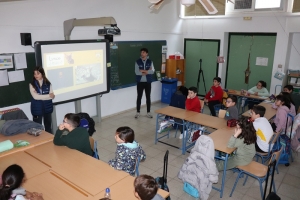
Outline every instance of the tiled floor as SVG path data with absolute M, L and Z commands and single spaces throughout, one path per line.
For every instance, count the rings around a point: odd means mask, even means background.
M 98 142 L 98 150 L 100 157 L 100 159 L 106 162 L 114 157 L 116 146 L 114 135 L 117 128 L 121 126 L 130 126 L 135 132 L 135 138 L 141 145 L 145 151 L 147 156 L 146 160 L 140 163 L 140 174 L 148 174 L 154 177 L 162 176 L 163 166 L 163 157 L 166 150 L 169 150 L 168 183 L 172 200 L 196 200 L 183 191 L 183 185 L 180 179 L 177 178 L 177 175 L 188 154 L 182 156 L 180 150 L 160 143 L 156 145 L 154 144 L 156 116 L 153 112 L 154 118 L 150 119 L 145 116 L 146 112 L 144 107 L 141 108 L 141 116 L 138 120 L 134 118 L 135 110 L 130 111 L 116 115 L 112 117 L 106 118 L 100 123 L 95 125 L 97 131 L 93 136 Z M 277 193 L 281 198 L 283 200 L 296 200 L 300 199 L 300 156 L 294 153 L 294 162 L 288 167 L 279 164 L 279 174 L 275 174 L 275 181 Z M 258 182 L 250 177 L 245 186 L 242 186 L 243 180 L 240 180 L 232 197 L 229 197 L 232 187 L 237 175 L 238 174 L 228 170 L 226 178 L 224 194 L 222 199 L 243 200 L 261 199 Z M 220 199 L 220 193 L 212 189 L 209 199 L 211 200 Z M 166 106 L 166 104 L 154 103 L 151 108 L 153 111 L 160 108 Z M 169 140 L 174 144 L 180 144 L 178 139 L 173 139 Z M 222 174 L 220 172 L 218 186 L 220 185 Z M 205 112 L 208 112 L 208 108 L 205 108 Z

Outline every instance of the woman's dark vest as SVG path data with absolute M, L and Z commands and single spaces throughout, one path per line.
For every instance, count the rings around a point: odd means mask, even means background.
M 31 104 L 31 111 L 32 115 L 39 115 L 48 114 L 53 112 L 53 105 L 52 100 L 36 100 L 33 98 L 32 97 Z M 44 81 L 40 89 L 38 81 L 35 82 L 37 89 L 37 91 L 36 92 L 41 95 L 48 94 L 49 94 L 50 90 L 50 84 L 46 84 Z

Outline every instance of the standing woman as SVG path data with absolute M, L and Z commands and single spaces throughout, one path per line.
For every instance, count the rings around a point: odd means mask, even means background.
M 52 133 L 52 121 L 51 114 L 53 111 L 53 106 L 52 99 L 54 99 L 55 95 L 54 95 L 52 86 L 49 80 L 46 78 L 44 70 L 42 67 L 37 67 L 34 69 L 33 76 L 34 74 L 33 79 L 31 83 L 29 85 L 30 92 L 33 98 L 32 97 L 31 104 L 31 112 L 33 116 L 33 121 L 42 124 L 42 118 L 45 127 L 45 131 Z

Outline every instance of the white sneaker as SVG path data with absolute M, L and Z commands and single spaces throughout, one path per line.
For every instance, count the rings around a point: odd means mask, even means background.
M 140 114 L 138 111 L 135 116 L 136 119 L 139 118 Z
M 146 116 L 149 118 L 153 118 L 152 114 L 149 112 L 148 112 Z
M 181 133 L 179 137 L 179 139 L 183 139 L 183 133 Z

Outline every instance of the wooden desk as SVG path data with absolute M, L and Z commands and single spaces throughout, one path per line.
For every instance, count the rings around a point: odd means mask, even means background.
M 89 195 L 83 191 L 77 188 L 70 183 L 69 183 L 62 179 L 56 174 L 52 172 L 46 172 L 30 179 L 25 182 L 23 186 L 25 189 L 31 192 L 35 192 L 42 193 L 45 200 L 81 200 L 88 199 Z
M 133 185 L 135 177 L 129 176 L 125 178 L 116 183 L 109 187 L 110 189 L 111 194 L 111 198 L 114 200 L 134 200 L 136 199 L 134 195 L 134 187 Z M 90 197 L 90 200 L 98 200 L 104 197 L 105 191 L 105 187 L 104 190 L 97 195 L 93 197 Z M 169 195 L 169 193 L 163 190 L 159 189 L 158 192 L 164 199 L 168 197 Z
M 261 100 L 265 100 L 267 98 L 262 98 L 261 96 L 257 96 L 257 95 L 250 94 L 250 96 L 243 94 L 241 94 L 241 91 L 237 90 L 231 90 L 231 92 L 228 92 L 228 96 L 229 94 L 232 95 L 248 98 Z
M 0 160 L 1 165 L 0 166 L 0 171 L 1 173 L 9 166 L 13 164 L 17 164 L 21 166 L 23 169 L 27 179 L 29 179 L 45 172 L 49 171 L 49 167 L 38 161 L 38 160 L 24 152 L 17 152 L 8 156 L 1 157 Z
M 269 120 L 273 118 L 276 114 L 277 110 L 272 108 L 272 104 L 263 102 L 258 105 L 262 106 L 266 108 L 266 111 L 264 117 Z M 248 117 L 250 117 L 249 111 L 247 111 L 242 114 L 242 115 Z
M 129 174 L 122 171 L 115 170 L 106 163 L 100 160 L 98 160 L 92 157 L 75 150 L 70 149 L 66 147 L 55 146 L 52 142 L 44 145 L 38 146 L 28 150 L 26 152 L 47 165 L 50 166 L 53 171 L 58 174 L 69 182 L 75 185 L 83 190 L 87 193 L 94 196 L 99 193 L 107 187 L 119 181 L 129 175 Z
M 169 106 L 156 110 L 155 111 L 156 113 L 169 116 L 176 118 L 183 119 L 183 120 L 187 119 L 187 118 L 192 116 L 198 114 L 197 112 L 185 110 L 186 109 L 182 109 L 170 106 Z
M 77 150 L 71 149 L 65 146 L 57 146 L 52 143 L 54 142 L 48 142 L 48 143 L 29 149 L 25 150 L 26 153 L 32 156 L 37 159 L 41 162 L 50 167 L 52 167 L 56 165 L 60 165 L 68 160 L 76 160 L 77 156 L 79 152 Z
M 0 141 L 9 140 L 11 140 L 12 143 L 14 143 L 19 140 L 24 140 L 30 143 L 30 145 L 23 147 L 14 148 L 10 150 L 3 152 L 0 153 L 0 157 L 1 157 L 17 152 L 32 148 L 32 147 L 40 145 L 48 142 L 53 141 L 54 136 L 51 134 L 47 132 L 43 131 L 42 134 L 36 137 L 37 136 L 30 135 L 26 133 L 19 134 L 12 136 L 5 136 L 1 134 L 0 135 Z
M 227 145 L 230 138 L 233 134 L 234 132 L 234 128 L 225 127 L 227 128 L 219 129 L 215 131 L 209 135 L 207 136 L 211 137 L 214 143 L 215 150 L 220 151 L 226 153 L 225 157 L 221 157 L 215 156 L 218 158 L 224 160 L 224 168 L 223 172 L 221 188 L 217 188 L 213 186 L 213 189 L 215 189 L 220 192 L 220 198 L 222 198 L 223 193 L 225 184 L 226 174 L 227 165 L 229 153 L 230 154 L 237 148 L 228 148 Z
M 187 121 L 191 122 L 205 126 L 210 127 L 216 129 L 218 129 L 223 128 L 227 126 L 227 120 L 220 118 L 208 115 L 207 114 L 197 113 L 197 114 L 190 117 L 186 118 Z
M 234 133 L 234 128 L 236 127 L 231 128 L 227 127 L 226 128 L 218 129 L 207 136 L 211 137 L 214 143 L 215 150 L 216 150 L 229 154 L 230 154 L 237 148 L 228 148 L 227 145 L 230 138 Z

